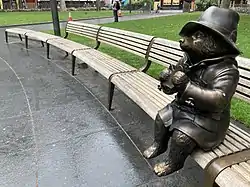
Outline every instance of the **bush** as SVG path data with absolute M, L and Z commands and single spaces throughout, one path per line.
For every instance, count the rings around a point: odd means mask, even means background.
M 199 0 L 201 1 L 197 1 L 196 4 L 196 10 L 199 11 L 204 11 L 211 6 L 218 6 L 217 0 Z

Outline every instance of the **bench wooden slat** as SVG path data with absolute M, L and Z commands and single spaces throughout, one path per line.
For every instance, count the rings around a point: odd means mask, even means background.
M 69 21 L 68 23 L 67 21 L 67 26 L 71 26 L 72 24 L 72 26 L 79 25 L 77 26 L 82 26 L 90 28 L 97 28 L 97 29 L 101 26 L 98 25 L 86 23 L 75 21 Z
M 66 30 L 66 31 L 71 30 L 80 30 L 84 32 L 86 31 L 94 33 L 98 33 L 96 32 L 98 31 L 100 27 L 95 28 L 91 27 L 80 26 L 74 25 L 67 25 Z
M 226 146 L 230 151 L 230 153 L 232 153 L 240 151 L 240 149 L 233 145 L 231 142 L 227 141 L 227 139 L 225 139 L 222 144 Z
M 141 85 L 139 80 L 129 76 L 121 76 L 120 79 L 129 83 L 133 82 L 133 86 L 131 83 L 130 89 L 134 90 L 139 95 L 142 97 L 142 96 L 146 99 L 151 101 L 146 102 L 149 108 L 153 105 L 154 105 L 156 109 L 162 108 L 164 107 L 164 103 L 156 97 L 155 90 L 150 92 L 148 91 L 147 90 L 148 87 L 142 87 L 145 85 Z
M 240 85 L 246 87 L 250 87 L 250 80 L 248 79 L 243 78 L 245 77 L 240 77 L 239 82 Z
M 240 144 L 244 146 L 247 147 L 245 148 L 250 147 L 250 143 L 245 140 L 231 131 L 232 130 L 228 130 L 227 135 L 232 138 L 236 141 L 240 143 L 242 143 Z
M 23 35 L 28 32 L 35 32 L 33 30 L 20 28 L 8 28 L 4 31 L 16 34 L 20 34 Z
M 53 39 L 60 39 L 61 37 L 45 33 L 39 32 L 28 32 L 24 35 L 28 36 L 28 38 L 34 39 L 36 40 L 45 42 L 50 39 L 50 40 Z
M 128 65 L 127 64 L 115 59 L 110 60 L 107 56 L 107 55 L 96 50 L 92 49 L 91 50 L 77 51 L 73 52 L 73 55 L 80 59 L 81 60 L 86 63 L 94 69 L 99 72 L 106 78 L 108 79 L 109 78 L 111 74 L 123 71 L 127 71 L 136 70 L 136 69 Z M 104 59 L 105 57 L 106 59 L 106 60 Z
M 243 167 L 247 170 L 250 171 L 250 165 L 248 164 L 246 163 L 248 162 L 242 162 L 241 165 Z
M 250 78 L 250 71 L 243 69 L 239 67 L 238 70 L 239 68 L 240 75 L 246 77 L 246 78 Z
M 231 168 L 229 167 L 222 171 L 216 179 L 215 181 L 219 186 L 234 187 L 248 187 L 250 186 L 249 182 L 245 177 L 240 174 L 233 168 Z
M 152 60 L 161 60 L 161 63 L 167 63 L 175 65 L 178 61 L 180 58 L 175 55 L 173 55 L 173 54 L 158 50 L 154 49 L 151 49 L 149 55 L 149 56 L 151 59 Z
M 121 33 L 122 34 L 118 34 L 107 31 L 100 29 L 100 33 L 99 31 L 100 36 L 102 35 L 107 37 L 107 38 L 119 40 L 122 39 L 125 41 L 127 41 L 127 40 L 133 43 L 133 42 L 136 43 L 143 45 L 144 45 L 148 46 L 150 42 L 150 40 L 146 40 L 143 38 L 136 38 L 129 36 L 124 35 Z
M 212 157 L 209 153 L 210 152 L 205 152 L 199 149 L 198 149 L 192 153 L 191 157 L 203 168 L 205 168 L 208 163 L 213 159 L 216 157 Z
M 71 32 L 73 33 L 73 34 L 86 37 L 91 39 L 95 39 L 96 37 L 96 35 L 91 34 L 87 33 L 83 33 L 78 31 Z
M 162 103 L 160 104 L 164 106 L 172 101 L 173 101 L 174 97 L 175 94 L 171 95 L 166 95 L 168 94 L 163 93 L 163 91 L 159 91 L 157 87 L 157 86 L 159 83 L 160 82 L 150 76 L 140 72 L 138 72 L 137 71 L 136 76 L 134 72 L 133 75 L 132 80 L 135 81 L 139 82 L 141 89 L 146 91 L 147 92 L 154 92 L 152 93 L 157 94 L 158 98 L 157 99 Z M 126 77 L 131 76 L 131 74 L 127 74 Z M 166 99 L 169 102 L 167 103 L 166 104 Z M 146 82 L 147 82 L 147 84 L 143 83 Z M 160 107 L 159 109 L 161 109 Z
M 124 81 L 118 76 L 114 76 L 112 80 L 113 83 L 115 83 L 115 85 L 127 95 L 129 95 L 129 97 L 133 97 L 133 101 L 134 101 L 138 104 L 139 104 L 142 109 L 151 116 L 156 116 L 157 114 L 156 110 L 158 109 L 152 105 L 150 108 L 146 103 L 149 101 L 144 98 L 142 98 L 142 96 L 137 94 L 136 90 L 132 89 L 129 88 L 131 88 L 131 84 L 127 83 L 129 82 Z
M 133 86 L 131 86 L 131 89 L 137 89 L 140 94 L 141 95 L 148 96 L 146 97 L 151 98 L 152 102 L 156 105 L 159 107 L 157 108 L 163 108 L 165 105 L 164 99 L 165 100 L 169 98 L 163 96 L 163 94 L 161 98 L 160 99 L 158 92 L 158 90 L 156 93 L 156 89 L 151 87 L 150 83 L 146 85 L 139 79 L 137 77 L 133 76 L 132 77 L 129 73 L 121 77 L 126 81 L 132 83 L 133 81 Z M 150 106 L 149 103 L 148 105 Z
M 83 32 L 86 31 L 90 32 L 97 33 L 97 32 L 99 28 L 100 27 L 95 28 L 82 26 L 70 25 L 68 25 L 66 29 L 66 31 L 71 30 L 82 30 Z
M 105 43 L 109 43 L 107 44 L 111 45 L 115 47 L 118 47 L 119 45 L 119 48 L 124 49 L 124 50 L 132 53 L 142 57 L 145 57 L 146 51 L 147 50 L 138 49 L 140 48 L 131 47 L 130 45 L 124 44 L 119 44 L 119 42 L 115 42 L 115 41 L 104 38 L 99 38 L 101 39 L 97 40 Z
M 71 53 L 75 50 L 84 49 L 90 49 L 90 47 L 86 46 L 76 42 L 69 40 L 61 38 L 54 40 L 48 40 L 47 44 L 48 42 L 49 44 L 65 51 L 69 53 Z
M 246 148 L 247 148 L 247 147 L 237 141 L 228 135 L 226 135 L 226 140 L 227 140 L 233 144 L 238 150 L 242 150 Z
M 94 64 L 96 63 L 96 64 L 98 63 L 100 67 L 105 68 L 108 74 L 107 75 L 107 79 L 111 74 L 116 73 L 121 71 L 125 71 L 136 70 L 130 67 L 127 67 L 126 64 L 119 63 L 119 61 L 115 60 L 104 59 L 101 57 L 105 55 L 101 54 L 98 54 L 92 55 L 92 52 L 87 51 L 81 52 L 80 51 L 73 54 L 75 55 L 81 59 L 82 56 Z M 102 72 L 104 71 L 99 71 Z M 80 57 L 79 55 L 80 53 Z
M 218 156 L 216 157 L 220 157 L 224 155 L 224 154 L 218 147 L 213 150 L 213 152 Z
M 106 27 L 102 27 L 101 29 L 102 31 L 106 31 L 110 33 L 114 33 L 118 35 L 130 36 L 131 37 L 145 40 L 146 41 L 152 41 L 150 40 L 154 37 L 152 36 L 139 33 L 137 33 L 129 31 L 122 30 L 114 28 Z
M 236 164 L 231 167 L 234 169 L 243 176 L 245 177 L 243 178 L 246 178 L 249 182 L 250 180 L 250 171 L 248 170 L 247 170 L 239 164 Z
M 248 58 L 244 58 L 244 57 L 239 56 L 237 57 L 236 58 L 236 59 L 238 63 L 238 65 L 244 68 L 249 70 L 250 72 L 250 60 Z
M 229 148 L 224 145 L 224 144 L 220 144 L 218 147 L 218 149 L 222 151 L 224 154 L 225 155 L 227 155 L 231 153 L 232 151 L 228 149 Z
M 245 96 L 248 95 L 246 96 L 250 96 L 250 89 L 242 86 L 241 85 L 237 85 L 237 90 L 235 91 L 239 94 L 237 95 L 242 95 L 241 92 L 243 92 L 245 94 L 247 95 L 243 95 Z
M 235 125 L 231 123 L 230 130 L 234 132 L 239 136 L 243 138 L 247 141 L 250 142 L 250 134 L 247 133 Z
M 155 57 L 157 56 L 153 56 L 152 58 L 152 53 L 150 57 L 149 55 L 148 61 L 149 60 L 156 63 L 161 65 L 165 67 L 169 67 L 171 64 L 176 65 L 177 62 L 173 61 L 168 59 L 169 60 L 166 60 L 163 58 L 159 56 Z
M 152 50 L 157 50 L 163 53 L 161 54 L 165 56 L 166 54 L 164 53 L 169 53 L 175 56 L 175 58 L 181 58 L 184 54 L 184 52 L 179 50 L 180 49 L 173 48 L 168 45 L 162 45 L 155 43 L 152 45 Z
M 90 50 L 89 50 L 86 52 L 81 53 L 85 55 L 90 59 L 95 58 L 93 59 L 101 62 L 101 63 L 106 64 L 109 66 L 110 70 L 114 70 L 116 74 L 117 73 L 116 70 L 118 69 L 124 71 L 137 70 L 131 66 L 116 59 L 106 54 L 101 52 L 94 49 Z
M 156 44 L 168 46 L 172 48 L 174 48 L 178 50 L 182 51 L 180 47 L 179 42 L 174 41 L 166 39 L 160 38 L 156 38 L 154 43 Z
M 145 52 L 143 53 L 145 53 L 148 47 L 147 45 L 143 45 L 139 43 L 133 42 L 134 41 L 119 38 L 111 37 L 106 37 L 108 36 L 101 33 L 99 33 L 98 38 L 99 41 L 105 40 L 109 40 L 112 41 L 113 44 L 116 44 L 120 46 L 126 46 L 127 48 L 131 48 L 133 50 L 141 50 Z
M 74 33 L 72 34 L 77 33 L 84 35 L 86 34 L 94 37 L 95 39 L 97 32 L 87 31 L 89 30 L 77 29 L 76 28 L 72 29 L 71 28 L 66 31 L 72 33 Z

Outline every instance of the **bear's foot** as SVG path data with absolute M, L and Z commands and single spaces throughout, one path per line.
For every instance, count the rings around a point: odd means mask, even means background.
M 148 159 L 153 158 L 161 154 L 166 151 L 167 147 L 168 146 L 161 146 L 159 143 L 155 142 L 149 147 L 149 148 L 144 151 L 143 156 Z
M 154 171 L 159 177 L 168 175 L 176 171 L 180 170 L 183 166 L 183 164 L 177 164 L 170 161 L 166 161 L 155 165 L 154 167 Z

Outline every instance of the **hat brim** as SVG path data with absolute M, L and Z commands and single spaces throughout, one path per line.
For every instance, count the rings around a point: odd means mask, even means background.
M 210 26 L 203 22 L 193 21 L 189 21 L 191 22 L 186 23 L 181 30 L 179 34 L 180 36 L 184 36 L 188 34 L 192 33 L 196 31 L 200 28 L 202 27 L 208 29 L 218 35 L 222 37 L 224 40 L 226 42 L 232 47 L 235 52 L 239 54 L 241 53 L 234 42 L 230 40 L 223 34 L 219 31 L 212 28 Z

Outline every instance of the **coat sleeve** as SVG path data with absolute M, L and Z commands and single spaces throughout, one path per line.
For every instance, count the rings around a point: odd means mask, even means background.
M 204 88 L 190 81 L 186 87 L 186 88 L 182 94 L 180 100 L 183 101 L 191 101 L 193 106 L 198 109 L 202 111 L 213 112 L 219 112 L 223 110 L 229 103 L 236 90 L 237 85 L 239 80 L 239 73 L 238 69 L 234 68 L 227 68 L 218 73 L 212 81 L 210 87 L 208 88 Z

